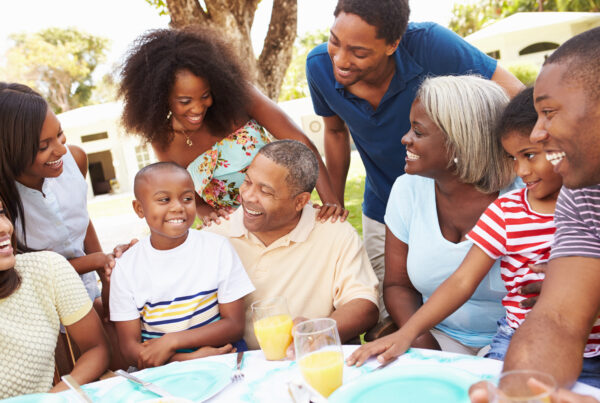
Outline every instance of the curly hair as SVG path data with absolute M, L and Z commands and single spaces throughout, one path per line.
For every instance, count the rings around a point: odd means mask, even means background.
M 377 37 L 385 40 L 387 44 L 393 44 L 403 36 L 406 30 L 410 13 L 410 9 L 408 0 L 339 0 L 334 11 L 335 18 L 342 12 L 357 15 L 370 25 L 375 26 L 377 30 Z
M 209 82 L 213 103 L 206 113 L 205 124 L 214 135 L 226 135 L 234 125 L 246 117 L 246 110 L 250 97 L 250 85 L 233 52 L 229 46 L 219 39 L 219 35 L 210 29 L 194 26 L 179 30 L 175 29 L 160 29 L 151 31 L 138 38 L 128 52 L 121 74 L 121 82 L 118 95 L 124 99 L 122 122 L 127 130 L 141 135 L 146 141 L 165 147 L 173 140 L 173 134 L 168 117 L 169 111 L 169 95 L 174 85 L 176 72 L 186 69 Z

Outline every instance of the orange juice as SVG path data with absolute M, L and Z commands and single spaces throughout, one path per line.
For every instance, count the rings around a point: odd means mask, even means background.
M 300 359 L 299 364 L 304 379 L 316 390 L 326 398 L 335 390 L 342 385 L 343 367 L 343 354 L 339 351 L 319 351 L 306 355 Z
M 254 322 L 254 331 L 259 344 L 267 360 L 280 360 L 286 358 L 286 351 L 292 340 L 291 330 L 293 326 L 293 322 L 290 315 L 283 314 L 260 319 Z

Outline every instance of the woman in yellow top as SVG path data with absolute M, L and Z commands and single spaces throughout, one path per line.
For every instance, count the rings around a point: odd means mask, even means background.
M 139 134 L 150 143 L 160 161 L 172 161 L 188 169 L 194 181 L 197 194 L 197 214 L 205 222 L 218 221 L 240 205 L 239 187 L 243 181 L 246 169 L 259 149 L 270 140 L 262 126 L 278 139 L 286 138 L 298 140 L 310 147 L 319 158 L 320 170 L 317 188 L 323 204 L 319 216 L 323 220 L 331 216 L 345 219 L 348 213 L 333 192 L 327 171 L 315 147 L 280 108 L 249 83 L 243 69 L 227 45 L 218 39 L 218 34 L 206 29 L 188 28 L 181 30 L 156 30 L 139 37 L 130 51 L 123 67 L 120 94 L 124 100 L 123 122 L 128 131 Z
M 82 353 L 70 374 L 81 384 L 96 380 L 109 366 L 109 346 L 99 318 L 94 309 L 84 286 L 76 272 L 65 258 L 56 253 L 47 251 L 24 253 L 18 253 L 12 223 L 4 209 L 4 202 L 0 200 L 0 352 L 0 399 L 23 394 L 42 392 L 56 392 L 67 389 L 63 381 L 52 388 L 54 368 L 54 355 L 60 324 L 64 325 Z

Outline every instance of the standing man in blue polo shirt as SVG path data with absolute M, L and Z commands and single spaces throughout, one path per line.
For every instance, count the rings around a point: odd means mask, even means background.
M 350 132 L 366 169 L 366 179 L 363 206 L 363 236 L 368 255 L 379 279 L 381 292 L 384 273 L 384 256 L 385 234 L 384 214 L 389 193 L 394 180 L 404 172 L 406 151 L 400 140 L 410 127 L 409 114 L 417 89 L 426 76 L 476 74 L 498 82 L 512 97 L 524 87 L 515 77 L 497 65 L 495 60 L 484 54 L 447 29 L 433 23 L 408 23 L 409 13 L 408 0 L 339 0 L 334 13 L 335 18 L 328 43 L 317 46 L 307 57 L 306 72 L 315 112 L 325 120 L 324 135 L 326 162 L 334 190 L 339 200 L 343 200 L 345 185 L 350 159 Z M 382 317 L 388 315 L 383 310 Z

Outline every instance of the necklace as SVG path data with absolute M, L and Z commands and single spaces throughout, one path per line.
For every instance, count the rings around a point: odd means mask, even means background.
M 193 143 L 191 139 L 185 130 L 183 130 L 183 134 L 184 134 L 186 140 L 185 140 L 188 147 L 192 147 L 193 145 Z

